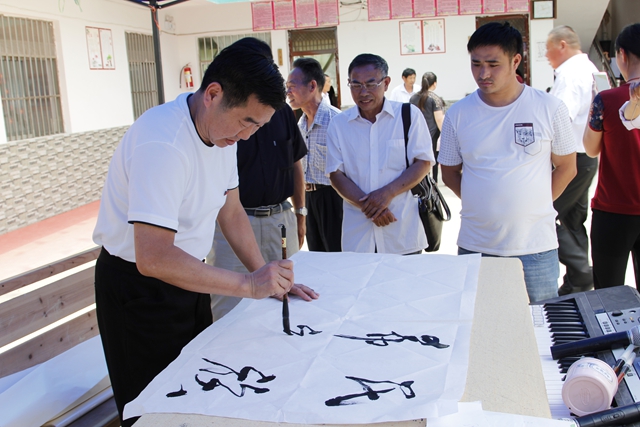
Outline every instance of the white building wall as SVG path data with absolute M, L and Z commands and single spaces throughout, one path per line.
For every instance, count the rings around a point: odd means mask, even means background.
M 81 2 L 82 10 L 72 1 L 62 2 L 43 0 L 0 0 L 0 14 L 53 21 L 57 46 L 65 132 L 70 133 L 128 125 L 132 123 L 133 117 L 125 39 L 125 31 L 151 34 L 151 19 L 149 10 L 141 6 L 121 0 L 94 0 Z M 418 76 L 427 71 L 433 71 L 438 77 L 438 94 L 448 100 L 458 100 L 476 89 L 470 70 L 466 44 L 475 27 L 475 16 L 445 17 L 446 52 L 440 54 L 400 55 L 399 20 L 368 22 L 366 9 L 361 6 L 340 7 L 340 24 L 337 29 L 339 53 L 340 88 L 344 107 L 353 104 L 346 82 L 349 62 L 359 53 L 368 52 L 379 54 L 390 64 L 391 88 L 401 84 L 402 69 L 409 67 L 416 69 Z M 252 33 L 251 4 L 247 2 L 221 5 L 197 2 L 186 2 L 159 11 L 158 21 L 161 27 L 161 42 L 165 95 L 167 101 L 174 99 L 180 93 L 197 88 L 201 82 L 197 40 L 204 36 Z M 116 70 L 89 70 L 85 31 L 86 25 L 112 29 Z M 552 20 L 530 20 L 532 86 L 545 90 L 554 80 L 552 70 L 545 59 L 538 57 L 539 43 L 544 41 L 553 24 Z M 271 31 L 273 53 L 277 61 L 278 49 L 282 50 L 283 63 L 280 71 L 286 76 L 289 71 L 289 58 L 287 30 Z M 181 81 L 181 68 L 187 64 L 191 65 L 195 87 L 188 90 Z M 0 144 L 6 139 L 4 132 L 0 132 Z M 65 5 L 61 11 L 59 4 Z
M 149 10 L 140 6 L 122 1 L 103 0 L 81 1 L 82 10 L 72 1 L 63 2 L 43 0 L 2 0 L 0 4 L 0 14 L 51 21 L 54 25 L 54 36 L 56 40 L 59 77 L 61 91 L 65 133 L 72 133 L 128 125 L 132 123 L 133 117 L 124 31 L 152 34 Z M 90 70 L 89 66 L 85 30 L 86 26 L 111 29 L 116 70 Z M 0 143 L 6 141 L 6 136 L 3 131 L 0 135 Z

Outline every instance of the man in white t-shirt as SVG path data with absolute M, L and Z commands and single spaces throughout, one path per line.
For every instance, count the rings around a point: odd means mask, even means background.
M 519 83 L 516 78 L 516 70 L 522 59 L 522 38 L 519 32 L 507 23 L 491 22 L 480 27 L 471 37 L 467 46 L 471 59 L 471 71 L 480 89 L 456 103 L 447 111 L 443 126 L 439 159 L 442 166 L 443 181 L 462 200 L 461 225 L 458 240 L 459 254 L 480 253 L 486 256 L 518 257 L 522 262 L 527 290 L 531 302 L 557 296 L 557 283 L 559 268 L 553 202 L 576 174 L 575 155 L 576 147 L 566 106 L 553 96 Z
M 405 103 L 409 102 L 412 95 L 420 91 L 421 87 L 415 84 L 416 80 L 416 71 L 411 68 L 407 68 L 403 71 L 402 76 L 403 84 L 396 87 L 391 91 L 388 97 L 389 100 Z
M 356 106 L 334 117 L 329 126 L 328 133 L 326 172 L 330 177 L 333 186 L 343 198 L 344 213 L 342 227 L 342 250 L 350 252 L 407 254 L 420 253 L 427 245 L 426 236 L 419 218 L 417 200 L 410 191 L 428 172 L 434 159 L 429 131 L 423 116 L 416 106 L 410 105 L 411 124 L 408 134 L 408 143 L 405 150 L 404 131 L 401 110 L 403 104 L 385 99 L 384 94 L 389 85 L 388 66 L 384 58 L 371 54 L 360 54 L 349 65 L 349 86 Z
M 584 223 L 587 218 L 589 202 L 588 190 L 598 169 L 598 159 L 590 157 L 586 154 L 582 140 L 587 122 L 590 108 L 595 92 L 594 73 L 599 71 L 585 53 L 581 51 L 580 39 L 570 26 L 560 26 L 553 29 L 549 34 L 546 45 L 547 50 L 546 55 L 550 64 L 555 70 L 555 80 L 550 94 L 560 99 L 567 106 L 572 123 L 572 129 L 577 145 L 577 174 L 559 198 L 555 200 L 554 207 L 558 213 L 556 230 L 559 244 L 558 253 L 560 262 L 566 266 L 566 273 L 563 278 L 563 283 L 558 292 L 561 295 L 593 289 L 593 277 L 588 254 L 589 240 Z
M 265 263 L 238 195 L 238 181 L 235 142 L 247 138 L 268 121 L 285 100 L 284 81 L 273 61 L 269 46 L 255 38 L 244 38 L 220 52 L 205 73 L 201 87 L 194 93 L 181 95 L 175 100 L 148 110 L 131 126 L 114 153 L 103 191 L 99 215 L 92 239 L 103 248 L 96 264 L 95 285 L 97 318 L 112 387 L 122 427 L 131 426 L 137 419 L 122 419 L 125 404 L 134 399 L 180 352 L 185 345 L 212 322 L 209 293 L 258 299 L 292 292 L 308 300 L 318 296 L 308 288 L 293 284 L 293 264 L 287 260 Z M 207 265 L 202 261 L 210 250 L 216 220 L 239 258 L 251 273 L 242 274 Z

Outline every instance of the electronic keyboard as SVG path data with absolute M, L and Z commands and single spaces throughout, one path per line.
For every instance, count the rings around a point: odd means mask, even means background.
M 568 357 L 556 361 L 552 359 L 550 349 L 552 345 L 579 340 L 585 338 L 601 336 L 610 333 L 625 331 L 640 324 L 640 293 L 627 285 L 609 288 L 572 294 L 537 302 L 530 305 L 536 339 L 548 396 L 552 418 L 562 418 L 571 416 L 562 399 L 562 386 L 567 370 L 580 357 Z M 622 406 L 640 401 L 640 380 L 638 376 L 640 369 L 640 357 L 633 364 L 634 369 L 630 369 L 619 386 L 614 399 L 614 406 Z M 611 351 L 602 351 L 589 355 L 604 361 L 612 367 L 625 348 L 618 348 Z M 640 423 L 635 423 L 628 426 L 640 427 Z

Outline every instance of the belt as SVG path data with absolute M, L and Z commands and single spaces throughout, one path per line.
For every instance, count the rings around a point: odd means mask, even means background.
M 266 217 L 283 212 L 292 208 L 290 201 L 286 201 L 279 204 L 272 205 L 253 208 L 243 208 L 248 215 L 258 217 Z
M 307 192 L 310 192 L 322 189 L 322 188 L 331 187 L 328 185 L 319 184 L 313 183 L 306 183 L 306 188 L 305 188 Z

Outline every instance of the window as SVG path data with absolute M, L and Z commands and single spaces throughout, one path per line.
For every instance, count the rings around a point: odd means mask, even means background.
M 51 22 L 0 15 L 0 89 L 6 132 L 8 141 L 44 136 L 63 132 L 63 124 L 53 26 Z
M 244 34 L 224 36 L 217 36 L 200 38 L 198 39 L 199 51 L 199 55 L 201 76 L 204 76 L 206 69 L 220 51 L 236 41 L 246 37 L 253 37 L 265 42 L 271 47 L 271 33 L 252 33 L 250 34 Z
M 149 35 L 125 32 L 125 36 L 128 60 L 134 115 L 134 119 L 138 118 L 148 109 L 158 105 L 158 94 L 154 52 L 153 41 L 153 37 Z

